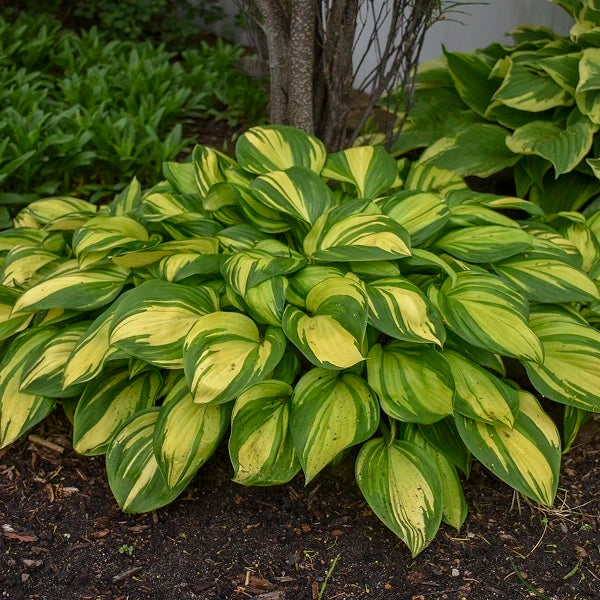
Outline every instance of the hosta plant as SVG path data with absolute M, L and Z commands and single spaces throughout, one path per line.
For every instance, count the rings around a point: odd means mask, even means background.
M 471 53 L 445 52 L 443 58 L 424 64 L 419 73 L 414 107 L 393 151 L 400 154 L 418 148 L 426 148 L 420 159 L 422 163 L 450 169 L 462 176 L 471 175 L 487 177 L 507 168 L 513 168 L 517 194 L 540 205 L 547 211 L 580 210 L 599 193 L 600 154 L 600 10 L 594 0 L 555 0 L 576 19 L 569 36 L 561 36 L 546 28 L 535 26 L 520 27 L 512 32 L 514 45 L 493 44 Z
M 538 206 L 522 199 L 474 192 L 450 171 L 395 160 L 380 146 L 355 147 L 328 155 L 319 140 L 291 127 L 271 126 L 253 128 L 238 139 L 235 159 L 198 145 L 191 162 L 164 164 L 165 180 L 144 192 L 135 179 L 108 207 L 65 196 L 30 203 L 0 237 L 3 359 L 0 365 L 0 446 L 12 443 L 59 405 L 73 422 L 73 446 L 82 455 L 105 454 L 109 484 L 122 510 L 148 512 L 176 499 L 226 436 L 236 482 L 245 486 L 287 483 L 302 470 L 307 484 L 331 463 L 354 457 L 358 484 L 373 512 L 417 554 L 432 540 L 442 521 L 460 529 L 467 512 L 460 477 L 468 476 L 473 457 L 516 490 L 535 501 L 551 506 L 557 490 L 562 447 L 557 428 L 540 404 L 540 397 L 565 405 L 565 445 L 570 445 L 587 414 L 600 411 L 600 333 L 591 325 L 598 317 L 598 218 L 574 213 L 547 216 Z

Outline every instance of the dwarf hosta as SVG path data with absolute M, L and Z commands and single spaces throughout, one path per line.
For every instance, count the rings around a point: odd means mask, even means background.
M 0 365 L 0 447 L 12 443 L 61 404 L 73 424 L 74 450 L 87 455 L 105 454 L 110 486 L 122 510 L 133 512 L 151 511 L 177 498 L 226 436 L 236 482 L 247 486 L 288 483 L 301 470 L 307 483 L 334 462 L 355 456 L 357 483 L 375 514 L 417 554 L 433 539 L 442 521 L 459 529 L 467 512 L 459 472 L 467 476 L 474 457 L 514 489 L 538 502 L 551 505 L 557 489 L 561 450 L 559 434 L 532 391 L 565 407 L 565 447 L 570 446 L 590 412 L 600 412 L 599 276 L 600 219 L 591 212 L 553 215 L 522 199 L 474 192 L 456 175 L 436 167 L 394 160 L 382 147 L 358 147 L 328 155 L 320 141 L 296 129 L 272 126 L 252 129 L 239 139 L 235 161 L 209 148 L 196 147 L 192 162 L 165 165 L 165 181 L 144 192 L 136 180 L 108 206 L 98 209 L 76 198 L 38 200 L 16 219 L 14 229 L 1 233 L 0 335 L 4 350 Z M 526 391 L 508 377 L 503 357 L 521 362 L 532 383 Z

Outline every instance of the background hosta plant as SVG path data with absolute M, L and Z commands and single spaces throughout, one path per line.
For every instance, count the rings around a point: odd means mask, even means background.
M 15 218 L 14 227 L 0 234 L 1 276 L 0 447 L 11 443 L 60 405 L 73 422 L 74 449 L 87 455 L 105 454 L 110 486 L 121 508 L 132 513 L 156 509 L 177 497 L 226 436 L 236 482 L 245 485 L 273 485 L 289 481 L 301 470 L 308 483 L 331 463 L 355 455 L 357 483 L 375 514 L 417 554 L 432 540 L 442 521 L 459 529 L 468 513 L 459 478 L 468 475 L 474 457 L 517 491 L 550 506 L 557 491 L 562 440 L 539 399 L 564 405 L 564 445 L 568 449 L 589 412 L 600 412 L 600 372 L 598 212 L 550 214 L 527 200 L 472 191 L 458 175 L 434 166 L 394 159 L 380 147 L 363 146 L 328 155 L 320 140 L 287 126 L 253 127 L 238 140 L 235 159 L 206 147 L 197 147 L 190 162 L 164 164 L 165 180 L 144 191 L 136 179 L 106 207 L 63 196 L 35 201 Z
M 555 1 L 576 19 L 569 37 L 561 36 L 544 27 L 518 27 L 512 34 L 515 43 L 511 46 L 495 43 L 471 53 L 445 52 L 443 58 L 422 65 L 418 74 L 414 106 L 393 149 L 395 154 L 425 147 L 419 162 L 452 170 L 461 176 L 470 175 L 487 177 L 508 168 L 513 169 L 517 195 L 531 200 L 549 212 L 580 210 L 598 195 L 598 177 L 600 173 L 600 13 L 592 2 L 585 0 Z M 403 110 L 401 98 L 398 109 Z

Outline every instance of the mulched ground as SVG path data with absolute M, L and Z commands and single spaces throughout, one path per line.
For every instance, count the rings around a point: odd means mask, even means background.
M 306 488 L 300 476 L 290 484 L 276 488 L 244 488 L 229 481 L 232 473 L 224 446 L 202 470 L 182 497 L 154 514 L 133 516 L 120 513 L 107 486 L 102 458 L 78 457 L 70 448 L 68 424 L 53 416 L 29 437 L 0 452 L 0 598 L 62 600 L 80 599 L 161 600 L 213 599 L 304 600 L 365 599 L 388 600 L 517 600 L 536 596 L 553 600 L 594 600 L 600 598 L 600 498 L 600 423 L 594 423 L 581 434 L 576 448 L 564 460 L 561 487 L 554 511 L 537 509 L 478 466 L 464 486 L 471 512 L 460 533 L 444 525 L 432 545 L 415 559 L 366 507 L 354 482 L 352 461 L 324 473 Z M 61 453 L 45 446 L 47 441 L 66 449 Z

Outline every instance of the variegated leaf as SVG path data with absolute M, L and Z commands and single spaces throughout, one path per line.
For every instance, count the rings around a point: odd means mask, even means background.
M 234 406 L 231 421 L 231 434 L 229 442 L 229 453 L 234 470 L 234 481 L 246 485 L 278 485 L 289 481 L 300 471 L 300 464 L 296 455 L 289 427 L 290 415 L 290 400 L 292 389 L 289 384 L 276 380 L 265 380 L 248 388 L 237 399 Z
M 52 328 L 30 329 L 13 340 L 9 346 L 3 350 L 3 358 L 0 364 L 0 449 L 16 440 L 24 433 L 46 417 L 54 409 L 55 403 L 54 399 L 27 393 L 20 390 L 21 380 L 41 349 L 56 333 L 56 329 Z
M 314 365 L 334 369 L 341 369 L 350 367 L 364 359 L 363 347 L 367 321 L 368 308 L 366 295 L 363 285 L 349 277 L 334 277 L 323 280 L 313 287 L 306 297 L 306 313 L 289 304 L 284 311 L 282 324 L 285 334 L 294 344 Z
M 541 394 L 557 402 L 594 412 L 600 412 L 600 332 L 588 325 L 586 321 L 578 315 L 563 308 L 547 306 L 536 309 L 530 316 L 530 325 L 540 340 L 544 349 L 544 360 L 542 364 L 524 362 L 530 381 Z
M 23 311 L 27 312 L 58 308 L 65 308 L 79 310 L 93 310 L 101 307 L 111 302 L 119 293 L 127 281 L 129 274 L 129 270 L 115 265 L 97 266 L 86 269 L 79 269 L 75 261 L 70 261 L 50 273 L 46 278 L 23 293 L 17 301 L 14 308 L 15 312 Z
M 63 378 L 65 366 L 69 357 L 90 324 L 89 322 L 68 325 L 56 333 L 40 350 L 34 361 L 25 373 L 21 383 L 21 390 L 31 394 L 55 398 L 61 398 L 80 395 L 82 387 L 78 386 L 72 386 L 63 389 Z
M 144 267 L 160 261 L 171 256 L 182 254 L 186 255 L 191 254 L 196 254 L 200 256 L 213 256 L 218 254 L 219 250 L 219 242 L 217 238 L 207 237 L 199 237 L 194 239 L 170 241 L 137 251 L 128 252 L 118 256 L 111 257 L 111 260 L 116 264 L 123 267 L 136 268 Z
M 413 425 L 404 427 L 402 439 L 418 446 L 429 456 L 437 467 L 440 475 L 443 492 L 442 496 L 443 502 L 442 520 L 459 531 L 466 518 L 468 509 L 461 483 L 455 466 L 447 456 L 441 452 L 426 439 L 419 427 Z
M 443 510 L 443 488 L 438 468 L 429 455 L 415 444 L 403 441 L 393 441 L 390 445 L 382 438 L 376 438 L 369 441 L 362 446 L 356 461 L 356 480 L 361 491 L 370 507 L 380 520 L 400 538 L 409 548 L 413 556 L 419 554 L 434 538 L 441 522 Z
M 542 409 L 535 397 L 524 391 L 519 391 L 519 415 L 513 427 L 500 424 L 492 425 L 469 419 L 459 414 L 456 415 L 456 422 L 461 437 L 471 452 L 493 473 L 512 487 L 526 496 L 547 506 L 552 505 L 557 489 L 561 455 L 561 446 L 558 432 L 552 420 Z
M 433 343 L 442 346 L 445 339 L 445 331 L 441 318 L 425 295 L 420 291 L 418 287 L 401 277 L 376 280 L 366 285 L 369 307 L 368 320 L 369 324 L 391 337 L 413 343 Z
M 145 227 L 135 220 L 125 216 L 98 216 L 89 220 L 80 228 L 75 231 L 73 235 L 72 248 L 75 255 L 81 261 L 90 255 L 105 257 L 112 252 L 116 254 L 125 251 L 139 250 L 150 243 L 150 237 Z
M 522 230 L 504 226 L 489 225 L 483 226 L 463 227 L 450 231 L 435 241 L 434 247 L 462 260 L 474 263 L 492 263 L 525 251 L 532 246 L 531 236 Z
M 352 373 L 342 373 L 326 369 L 316 368 L 307 372 L 296 384 L 292 398 L 290 427 L 297 455 L 308 483 L 343 450 L 368 439 L 376 432 L 379 422 L 379 407 L 375 394 L 363 379 Z
M 237 140 L 235 152 L 236 157 L 241 167 L 247 171 L 260 174 L 297 166 L 309 169 L 317 174 L 321 172 L 327 156 L 324 145 L 315 137 L 295 128 L 281 125 L 252 127 Z
M 169 488 L 159 468 L 153 452 L 153 436 L 160 409 L 151 408 L 137 413 L 128 420 L 114 437 L 107 452 L 106 465 L 108 480 L 111 490 L 121 510 L 130 513 L 141 513 L 155 510 L 174 500 L 183 491 L 184 486 L 173 489 Z
M 518 412 L 518 396 L 516 390 L 493 374 L 467 358 L 459 352 L 447 350 L 443 354 L 449 364 L 456 389 L 454 408 L 456 412 L 473 419 L 488 423 L 502 423 L 509 427 L 513 425 Z
M 335 262 L 389 260 L 410 256 L 410 238 L 408 233 L 395 219 L 383 214 L 377 205 L 359 200 L 354 200 L 332 209 L 320 217 L 305 237 L 303 243 L 304 253 L 314 260 Z
M 518 289 L 529 299 L 547 303 L 587 302 L 599 298 L 597 286 L 584 272 L 563 261 L 551 258 L 529 258 L 521 256 L 516 256 L 493 265 L 494 270 Z
M 449 220 L 449 212 L 447 204 L 440 194 L 416 191 L 403 191 L 395 194 L 381 204 L 384 213 L 402 225 L 409 234 L 412 246 L 418 246 L 432 239 L 438 232 L 442 230 Z
M 141 186 L 137 178 L 134 176 L 130 183 L 116 196 L 109 205 L 110 214 L 117 216 L 124 216 L 134 212 L 138 209 L 141 203 Z
M 27 287 L 33 276 L 45 268 L 51 268 L 63 260 L 58 254 L 45 250 L 40 247 L 21 246 L 19 245 L 10 250 L 7 254 L 2 263 L 2 267 L 0 271 L 0 283 L 4 286 L 14 288 L 18 287 L 20 288 Z
M 33 317 L 33 314 L 18 314 L 13 311 L 14 304 L 19 297 L 19 293 L 11 288 L 0 285 L 0 341 L 6 339 L 19 332 L 27 328 Z
M 94 320 L 79 340 L 66 361 L 63 375 L 64 379 L 63 384 L 65 388 L 90 381 L 99 375 L 108 359 L 117 353 L 118 349 L 110 344 L 110 331 L 112 326 L 114 314 L 116 313 L 120 300 L 117 300 Z
M 382 410 L 391 417 L 406 422 L 421 423 L 426 424 L 438 421 L 453 413 L 454 399 L 454 382 L 450 367 L 444 357 L 433 348 L 420 346 L 415 347 L 396 342 L 392 342 L 383 347 L 377 344 L 372 347 L 367 358 L 368 383 L 376 392 L 379 398 Z
M 131 380 L 128 369 L 119 369 L 106 372 L 105 376 L 87 384 L 77 405 L 74 416 L 73 447 L 78 453 L 88 455 L 105 454 L 114 435 L 130 417 L 139 411 L 153 406 L 162 387 L 162 379 L 159 373 L 155 371 L 145 372 Z
M 185 374 L 195 402 L 203 404 L 228 402 L 236 397 L 247 387 L 264 379 L 280 360 L 285 350 L 286 340 L 281 328 L 267 327 L 262 338 L 255 323 L 248 317 L 239 313 L 215 312 L 199 318 L 188 334 L 184 344 L 184 366 Z
M 250 188 L 256 198 L 267 207 L 301 222 L 312 226 L 322 214 L 334 204 L 333 196 L 329 188 L 317 174 L 304 167 L 291 167 L 285 170 L 273 171 L 258 177 L 251 183 Z
M 543 350 L 539 340 L 527 324 L 528 304 L 521 294 L 497 277 L 487 274 L 470 271 L 464 271 L 457 274 L 457 282 L 453 285 L 449 279 L 444 282 L 437 296 L 437 306 L 449 327 L 467 342 L 495 353 L 541 363 L 543 359 Z
M 372 199 L 393 187 L 397 174 L 396 162 L 382 146 L 377 146 L 369 146 L 355 147 L 329 154 L 321 173 L 322 177 L 350 183 L 355 185 L 360 198 Z
M 217 448 L 229 424 L 231 408 L 228 404 L 208 405 L 194 403 L 186 379 L 181 375 L 163 402 L 155 428 L 153 444 L 154 452 L 158 465 L 169 488 L 179 489 L 190 481 L 197 471 L 212 455 Z
M 129 354 L 161 368 L 181 368 L 183 364 L 183 343 L 188 333 L 201 316 L 217 311 L 219 307 L 219 299 L 214 290 L 203 286 L 191 287 L 159 280 L 150 280 L 127 292 L 121 297 L 118 309 L 112 319 L 110 334 L 110 343 Z
M 244 296 L 253 287 L 275 276 L 290 274 L 300 269 L 306 262 L 306 258 L 301 254 L 291 249 L 284 244 L 275 240 L 265 240 L 259 242 L 251 249 L 235 253 L 225 258 L 222 265 L 221 271 L 225 280 L 237 294 Z

